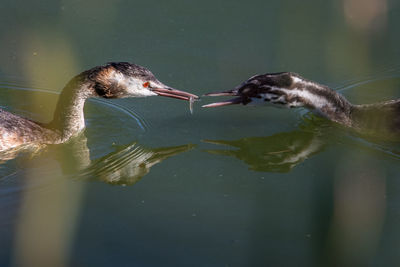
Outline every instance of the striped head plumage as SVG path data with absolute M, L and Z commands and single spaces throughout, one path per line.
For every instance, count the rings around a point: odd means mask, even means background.
M 202 106 L 205 107 L 215 107 L 236 104 L 241 104 L 245 105 L 250 104 L 256 105 L 265 104 L 281 107 L 291 108 L 296 107 L 320 108 L 333 105 L 338 101 L 337 94 L 327 87 L 305 79 L 295 73 L 285 72 L 273 73 L 253 76 L 232 90 L 222 92 L 205 94 L 208 96 L 235 96 L 237 97 L 227 101 L 214 103 Z

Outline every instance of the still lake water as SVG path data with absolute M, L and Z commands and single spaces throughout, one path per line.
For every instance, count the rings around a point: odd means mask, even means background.
M 400 222 L 400 143 L 367 140 L 311 115 L 304 110 L 286 110 L 235 106 L 216 109 L 201 109 L 200 105 L 216 100 L 205 98 L 195 104 L 193 116 L 187 102 L 157 97 L 144 99 L 90 100 L 84 105 L 87 128 L 82 136 L 64 145 L 50 146 L 34 154 L 24 153 L 0 165 L 0 266 L 367 266 L 394 266 L 399 264 Z M 5 0 L 0 10 L 0 107 L 40 121 L 50 121 L 60 90 L 70 78 L 83 70 L 110 61 L 130 61 L 147 67 L 163 82 L 173 87 L 198 94 L 231 88 L 254 74 L 268 72 L 293 71 L 338 90 L 355 103 L 368 103 L 400 97 L 400 5 L 395 1 L 378 0 L 296 1 L 250 1 L 245 4 L 231 1 L 110 1 L 100 4 L 96 1 L 17 1 Z

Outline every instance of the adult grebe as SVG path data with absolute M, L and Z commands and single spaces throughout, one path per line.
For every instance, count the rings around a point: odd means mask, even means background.
M 142 97 L 158 95 L 191 101 L 198 98 L 196 95 L 174 89 L 165 85 L 156 79 L 154 75 L 147 69 L 137 65 L 124 62 L 117 63 L 109 63 L 103 66 L 98 66 L 81 73 L 70 80 L 61 92 L 52 121 L 46 124 L 32 121 L 18 116 L 0 109 L 0 152 L 23 145 L 59 144 L 65 142 L 82 131 L 85 126 L 83 109 L 85 100 L 90 97 L 118 98 L 129 97 Z
M 304 107 L 323 117 L 348 127 L 351 127 L 357 130 L 361 130 L 365 133 L 390 135 L 395 134 L 400 135 L 400 99 L 372 104 L 362 105 L 353 105 L 341 95 L 328 87 L 303 78 L 296 73 L 282 72 L 254 76 L 230 91 L 205 94 L 208 96 L 238 96 L 230 100 L 206 105 L 202 107 L 216 107 L 235 104 L 273 104 L 273 106 L 291 108 L 300 107 Z

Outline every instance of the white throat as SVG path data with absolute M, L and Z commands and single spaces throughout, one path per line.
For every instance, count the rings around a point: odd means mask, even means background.
M 114 72 L 112 76 L 109 78 L 119 85 L 120 86 L 126 88 L 127 97 L 142 97 L 153 96 L 158 95 L 142 85 L 146 82 L 139 79 L 132 77 L 128 77 L 125 75 L 119 72 Z

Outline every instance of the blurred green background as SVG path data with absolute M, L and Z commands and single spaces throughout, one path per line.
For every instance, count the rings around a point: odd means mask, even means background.
M 199 105 L 215 100 L 204 99 L 195 105 L 195 115 L 189 115 L 187 102 L 156 98 L 114 100 L 109 103 L 90 101 L 85 105 L 87 148 L 76 151 L 75 144 L 52 147 L 35 157 L 21 156 L 0 165 L 0 266 L 396 266 L 399 262 L 400 232 L 397 225 L 400 219 L 399 146 L 395 143 L 377 145 L 305 115 L 305 111 L 280 110 L 265 108 L 231 107 L 203 111 Z M 112 61 L 129 61 L 149 68 L 159 80 L 173 87 L 201 95 L 211 91 L 230 89 L 254 74 L 284 71 L 298 72 L 305 77 L 341 90 L 354 103 L 367 103 L 400 96 L 400 5 L 398 1 L 383 0 L 229 1 L 41 1 L 3 0 L 0 6 L 0 107 L 43 121 L 50 120 L 58 96 L 49 92 L 59 92 L 69 79 L 83 70 Z M 91 165 L 84 174 L 76 171 L 79 165 Z

